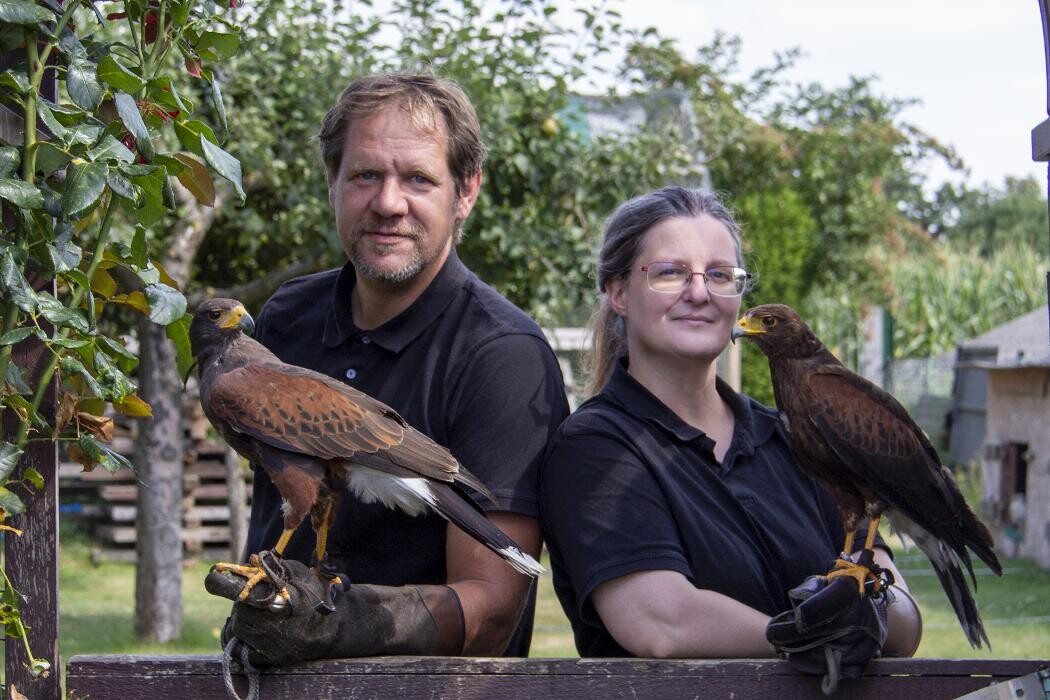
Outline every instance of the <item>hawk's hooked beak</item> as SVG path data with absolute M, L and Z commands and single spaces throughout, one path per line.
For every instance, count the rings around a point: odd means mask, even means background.
M 753 326 L 749 317 L 743 316 L 731 330 L 731 341 L 735 343 L 736 338 L 745 337 L 766 332 L 759 327 Z
M 253 336 L 255 329 L 254 321 L 243 305 L 238 305 L 226 312 L 220 321 L 219 326 L 224 329 L 229 329 L 235 327 L 239 327 L 246 336 Z

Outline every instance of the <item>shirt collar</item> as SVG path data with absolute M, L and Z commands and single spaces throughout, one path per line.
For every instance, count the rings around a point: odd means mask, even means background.
M 367 332 L 373 343 L 396 353 L 401 351 L 442 314 L 464 285 L 470 274 L 458 257 L 456 250 L 452 249 L 437 276 L 416 300 L 402 313 L 378 327 Z M 351 293 L 356 283 L 356 271 L 349 260 L 339 272 L 326 322 L 323 340 L 326 347 L 337 347 L 352 336 L 366 332 L 354 325 L 351 307 Z
M 657 425 L 681 442 L 689 442 L 707 436 L 702 430 L 688 424 L 628 373 L 626 358 L 621 358 L 616 364 L 612 375 L 603 392 L 610 396 L 628 412 Z M 734 433 L 725 465 L 730 466 L 735 455 L 752 456 L 755 448 L 769 440 L 779 424 L 779 419 L 776 412 L 735 391 L 719 377 L 716 377 L 716 388 L 719 394 L 728 404 L 734 415 Z

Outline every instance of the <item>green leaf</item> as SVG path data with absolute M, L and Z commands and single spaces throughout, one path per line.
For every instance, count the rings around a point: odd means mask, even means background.
M 0 484 L 5 483 L 16 468 L 23 453 L 23 451 L 16 446 L 5 441 L 0 444 Z
M 137 203 L 141 197 L 141 190 L 122 174 L 116 171 L 110 170 L 107 174 L 107 184 L 114 193 L 123 198 L 133 203 Z
M 114 401 L 120 401 L 130 394 L 134 394 L 137 388 L 108 355 L 103 352 L 95 353 L 95 366 L 99 383 Z
M 7 515 L 19 515 L 25 511 L 25 506 L 21 499 L 16 494 L 5 487 L 0 487 L 0 506 Z
M 163 188 L 166 177 L 164 168 L 152 167 L 144 171 L 140 170 L 140 166 L 121 166 L 121 172 L 131 175 L 131 180 L 139 189 L 140 196 L 138 214 L 141 225 L 149 226 L 164 216 L 167 211 L 163 201 Z M 139 176 L 131 173 L 142 172 Z
M 159 283 L 147 285 L 144 292 L 150 305 L 149 319 L 155 323 L 166 326 L 181 318 L 186 313 L 186 301 L 181 292 L 164 284 Z
M 78 440 L 78 444 L 82 451 L 91 459 L 105 468 L 112 473 L 123 467 L 134 470 L 134 466 L 127 458 L 112 450 L 107 446 L 97 440 L 88 433 L 82 433 Z
M 28 93 L 30 88 L 28 77 L 22 71 L 5 71 L 0 74 L 0 86 L 7 86 L 12 88 L 18 95 L 24 95 Z
M 105 162 L 74 164 L 74 171 L 72 177 L 67 181 L 66 190 L 63 197 L 63 216 L 69 219 L 77 218 L 84 214 L 96 205 L 105 189 L 109 167 Z
M 48 341 L 51 345 L 69 349 L 76 349 L 84 347 L 90 344 L 90 340 L 74 338 L 67 338 L 57 337 Z
M 63 356 L 59 358 L 59 365 L 64 374 L 71 375 L 77 374 L 81 376 L 92 392 L 92 396 L 103 397 L 104 393 L 95 378 L 80 361 L 73 357 L 69 356 Z
M 204 156 L 208 163 L 223 177 L 232 183 L 242 202 L 246 199 L 246 195 L 241 185 L 241 169 L 240 162 L 224 150 L 210 142 L 202 135 L 200 141 Z
M 98 340 L 102 350 L 112 357 L 117 363 L 121 370 L 126 373 L 132 372 L 138 364 L 139 360 L 137 356 L 129 350 L 122 344 L 105 336 L 99 336 Z
M 66 166 L 73 158 L 72 154 L 49 141 L 43 141 L 36 144 L 36 169 L 45 179 L 50 177 L 54 172 Z
M 27 467 L 23 473 L 23 480 L 27 481 L 37 490 L 44 488 L 45 480 L 42 474 L 33 467 Z
M 146 231 L 144 227 L 139 226 L 136 229 L 131 246 L 131 255 L 133 264 L 139 268 L 144 268 L 149 264 L 148 251 L 146 239 Z
M 4 334 L 0 335 L 0 346 L 12 345 L 21 341 L 34 334 L 37 329 L 33 326 L 23 326 L 25 327 L 16 328 Z
M 52 136 L 62 138 L 66 136 L 67 130 L 65 126 L 56 118 L 50 105 L 42 100 L 38 103 L 37 110 L 40 118 Z
M 240 37 L 234 34 L 205 31 L 201 35 L 194 48 L 203 59 L 217 61 L 229 58 L 237 52 L 240 46 Z
M 24 25 L 31 25 L 52 20 L 55 15 L 45 9 L 25 0 L 0 0 L 0 21 Z
M 150 81 L 150 85 L 148 97 L 154 104 L 178 111 L 183 114 L 191 114 L 193 110 L 193 103 L 180 95 L 168 76 L 164 76 Z
M 37 187 L 23 180 L 4 178 L 0 178 L 0 198 L 7 200 L 17 207 L 27 209 L 41 209 L 44 204 L 43 196 Z
M 211 128 L 203 122 L 198 120 L 186 120 L 180 121 L 176 120 L 174 126 L 176 135 L 183 147 L 202 156 L 201 137 L 203 136 L 212 143 L 217 144 L 218 142 Z
M 24 395 L 30 395 L 34 392 L 27 384 L 19 367 L 13 361 L 8 364 L 5 376 L 5 383 L 13 389 L 17 394 Z
M 212 101 L 217 117 L 224 136 L 228 136 L 228 128 L 227 117 L 223 97 L 221 91 L 220 82 L 216 77 L 211 81 Z
M 37 296 L 38 306 L 42 315 L 57 326 L 67 326 L 86 333 L 90 331 L 90 326 L 81 311 L 64 306 L 62 302 L 45 292 L 41 292 Z
M 195 362 L 192 353 L 191 344 L 189 338 L 189 328 L 193 317 L 187 314 L 167 325 L 166 330 L 167 337 L 174 343 L 176 351 L 176 361 L 179 374 L 185 384 Z
M 146 161 L 152 161 L 155 151 L 150 136 L 139 109 L 132 96 L 123 92 L 117 92 L 114 97 L 117 110 L 122 122 L 136 140 L 136 148 Z
M 0 178 L 7 178 L 16 173 L 20 164 L 20 153 L 19 149 L 11 146 L 0 147 Z
M 66 85 L 69 95 L 78 106 L 89 111 L 95 111 L 101 103 L 105 93 L 105 89 L 98 80 L 94 63 L 87 60 L 75 60 L 70 63 L 67 72 Z
M 113 159 L 123 163 L 132 163 L 135 159 L 135 155 L 121 142 L 111 135 L 107 134 L 102 139 L 95 147 L 89 150 L 87 154 L 90 160 L 95 161 L 100 161 Z
M 38 297 L 26 280 L 9 250 L 0 259 L 0 281 L 3 285 L 4 294 L 10 297 L 21 310 L 27 313 L 36 313 L 38 306 Z
M 50 258 L 55 271 L 59 273 L 78 272 L 75 268 L 79 265 L 82 255 L 82 248 L 71 241 L 72 227 L 66 222 L 60 222 L 59 227 L 64 223 L 68 229 L 68 234 L 56 237 L 55 243 L 47 246 Z
M 146 81 L 114 59 L 111 55 L 106 55 L 98 62 L 97 73 L 98 77 L 115 89 L 130 94 L 138 93 L 146 85 Z

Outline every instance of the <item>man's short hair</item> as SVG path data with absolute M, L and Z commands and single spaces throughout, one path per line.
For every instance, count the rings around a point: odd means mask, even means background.
M 485 155 L 478 118 L 471 102 L 461 87 L 451 80 L 428 74 L 384 73 L 366 76 L 353 81 L 341 94 L 338 100 L 325 116 L 318 134 L 323 162 L 332 174 L 340 168 L 346 132 L 352 120 L 374 115 L 391 105 L 398 105 L 412 116 L 422 128 L 432 130 L 436 128 L 435 115 L 442 114 L 447 130 L 447 161 L 458 192 L 462 190 L 468 178 L 481 171 Z

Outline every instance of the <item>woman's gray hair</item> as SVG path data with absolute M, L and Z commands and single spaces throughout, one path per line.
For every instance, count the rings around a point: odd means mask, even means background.
M 627 276 L 633 268 L 644 244 L 646 235 L 654 226 L 674 217 L 693 218 L 707 215 L 722 223 L 730 233 L 736 250 L 737 266 L 744 267 L 741 227 L 717 193 L 674 186 L 667 186 L 653 192 L 636 197 L 620 205 L 607 220 L 598 259 L 597 279 L 602 298 L 589 323 L 593 343 L 590 355 L 586 362 L 590 377 L 586 390 L 587 395 L 594 395 L 604 387 L 612 373 L 616 361 L 627 353 L 626 332 L 623 320 L 611 306 L 606 295 L 606 288 L 610 281 Z

